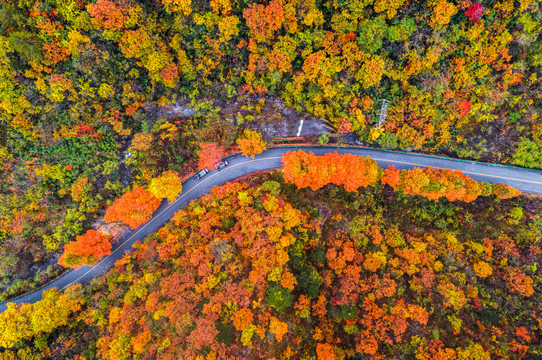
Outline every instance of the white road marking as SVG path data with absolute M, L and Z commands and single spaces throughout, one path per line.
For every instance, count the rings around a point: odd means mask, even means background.
M 301 119 L 297 134 L 296 136 L 300 136 L 304 120 L 302 119 Z

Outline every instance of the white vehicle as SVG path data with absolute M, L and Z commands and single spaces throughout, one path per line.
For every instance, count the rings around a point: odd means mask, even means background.
M 199 180 L 208 173 L 208 170 L 207 169 L 203 169 L 201 170 L 197 173 L 195 175 L 195 179 L 198 180 Z
M 220 170 L 224 168 L 228 165 L 228 161 L 224 160 L 223 160 L 216 166 L 217 170 Z

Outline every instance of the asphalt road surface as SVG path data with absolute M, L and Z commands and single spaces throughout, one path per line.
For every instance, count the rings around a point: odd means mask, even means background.
M 133 242 L 144 238 L 158 229 L 174 215 L 177 211 L 185 206 L 191 201 L 200 197 L 214 187 L 255 172 L 281 168 L 281 155 L 286 152 L 301 149 L 307 152 L 312 151 L 317 155 L 336 151 L 341 154 L 349 153 L 356 155 L 368 156 L 376 160 L 380 167 L 385 168 L 392 164 L 399 169 L 410 169 L 416 167 L 431 167 L 448 168 L 461 171 L 473 179 L 493 183 L 502 183 L 510 185 L 524 192 L 542 194 L 542 171 L 445 158 L 408 153 L 353 147 L 326 147 L 292 146 L 290 147 L 278 147 L 267 150 L 252 159 L 239 155 L 228 156 L 229 165 L 220 171 L 212 170 L 199 181 L 192 177 L 184 182 L 182 194 L 170 205 L 165 199 L 149 221 L 138 228 L 127 233 L 114 247 L 111 254 L 102 258 L 95 266 L 85 266 L 68 272 L 38 290 L 7 301 L 17 303 L 33 303 L 41 299 L 43 291 L 52 288 L 63 290 L 67 287 L 79 283 L 86 283 L 110 269 L 126 252 L 131 250 Z M 8 307 L 4 301 L 0 306 L 0 313 Z

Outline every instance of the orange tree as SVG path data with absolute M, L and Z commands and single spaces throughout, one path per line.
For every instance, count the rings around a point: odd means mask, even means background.
M 217 143 L 200 143 L 199 145 L 201 149 L 198 153 L 198 168 L 202 169 L 206 168 L 210 169 L 215 167 L 217 163 L 221 160 L 221 158 L 225 156 L 225 153 L 223 147 Z
M 480 196 L 487 196 L 492 194 L 502 199 L 518 196 L 520 192 L 508 185 L 500 184 L 493 185 L 483 182 L 479 182 L 470 178 L 459 171 L 455 171 L 450 169 L 426 168 L 417 168 L 406 170 L 398 170 L 392 165 L 385 170 L 381 180 L 382 184 L 388 184 L 395 190 L 402 190 L 405 194 L 414 195 L 420 195 L 430 199 L 436 201 L 444 197 L 451 201 L 460 200 L 466 202 L 471 202 L 475 200 Z
M 344 186 L 347 191 L 356 191 L 360 187 L 366 187 L 377 183 L 381 175 L 381 171 L 374 160 L 350 154 L 339 155 L 337 152 L 325 154 L 324 156 L 316 156 L 313 152 L 307 153 L 300 150 L 296 152 L 290 151 L 283 155 L 281 160 L 283 165 L 284 171 L 283 175 L 286 180 L 295 184 L 300 188 L 309 187 L 313 190 L 317 190 L 327 184 L 331 183 Z
M 83 265 L 93 265 L 102 257 L 111 253 L 112 246 L 109 240 L 110 240 L 111 236 L 92 229 L 90 229 L 83 235 L 76 237 L 76 241 L 72 241 L 64 246 L 64 252 L 57 263 L 65 267 L 75 267 Z
M 249 156 L 254 158 L 254 156 L 263 152 L 266 148 L 266 142 L 262 140 L 262 135 L 255 131 L 249 129 L 245 129 L 242 136 L 237 139 L 237 143 L 239 148 L 244 156 Z
M 107 222 L 119 221 L 130 226 L 133 230 L 150 219 L 153 213 L 160 204 L 161 200 L 148 191 L 136 185 L 133 190 L 124 194 L 122 197 L 115 200 L 112 206 L 107 209 L 104 219 Z

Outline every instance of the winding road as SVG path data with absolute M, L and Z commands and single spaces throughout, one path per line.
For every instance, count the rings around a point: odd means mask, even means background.
M 52 288 L 63 290 L 67 287 L 79 283 L 86 283 L 110 269 L 116 261 L 132 248 L 133 243 L 144 238 L 158 229 L 174 215 L 177 211 L 185 206 L 191 201 L 200 197 L 214 187 L 255 172 L 276 169 L 281 167 L 281 155 L 289 151 L 303 150 L 307 152 L 312 151 L 317 155 L 336 151 L 341 154 L 347 153 L 372 157 L 383 169 L 392 164 L 399 169 L 410 169 L 416 167 L 430 167 L 449 168 L 455 170 L 460 170 L 465 174 L 476 180 L 492 183 L 502 183 L 510 185 L 524 192 L 542 194 L 542 171 L 525 169 L 513 167 L 408 153 L 355 147 L 307 146 L 287 146 L 270 148 L 252 159 L 237 154 L 228 156 L 229 165 L 220 171 L 212 170 L 202 179 L 198 181 L 192 177 L 183 182 L 183 191 L 173 203 L 163 201 L 150 220 L 136 229 L 129 232 L 115 245 L 110 255 L 104 257 L 95 266 L 86 266 L 69 271 L 38 290 L 7 301 L 0 304 L 0 313 L 7 309 L 7 302 L 22 303 L 34 303 L 41 299 L 43 291 Z

